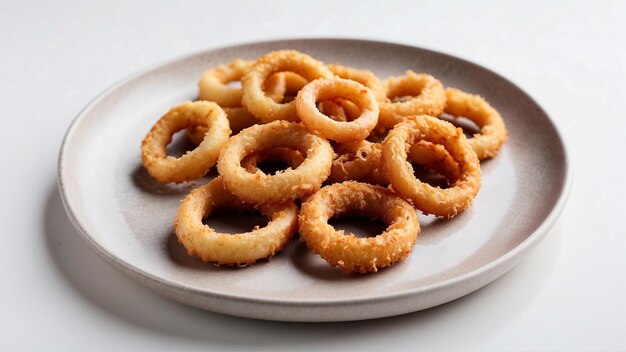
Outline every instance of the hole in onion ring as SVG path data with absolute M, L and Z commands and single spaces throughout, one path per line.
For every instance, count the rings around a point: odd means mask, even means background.
M 327 281 L 338 281 L 345 280 L 345 276 L 340 273 L 342 272 L 331 266 L 319 256 L 311 252 L 303 241 L 297 241 L 297 246 L 295 249 L 293 254 L 289 256 L 294 265 L 302 272 L 310 276 Z M 355 277 L 357 281 L 360 277 Z
M 343 230 L 346 234 L 351 233 L 359 238 L 376 237 L 385 231 L 388 226 L 380 220 L 376 219 L 370 219 L 369 217 L 357 215 L 348 215 L 344 216 L 330 218 L 328 223 L 336 229 L 334 230 Z
M 234 210 L 220 210 L 212 214 L 207 218 L 203 219 L 202 223 L 212 228 L 217 232 L 228 234 L 234 234 L 250 232 L 256 228 L 263 228 L 269 223 L 269 219 L 261 214 L 260 212 L 241 212 Z
M 449 188 L 450 184 L 449 180 L 446 177 L 435 170 L 431 169 L 419 164 L 411 162 L 412 168 L 413 166 L 414 176 L 421 181 L 426 183 L 434 187 L 438 187 L 444 189 Z
M 285 104 L 295 100 L 298 93 L 308 82 L 303 76 L 291 71 L 278 71 L 269 76 L 263 85 L 263 89 L 266 95 L 271 94 L 276 102 L 281 104 Z
M 336 121 L 346 122 L 350 122 L 354 120 L 359 117 L 361 113 L 361 109 L 353 102 L 348 99 L 335 97 L 335 98 L 326 99 L 322 100 L 317 100 L 316 105 L 317 109 L 325 115 L 331 118 Z
M 400 103 L 408 101 L 415 97 L 415 96 L 408 95 L 404 95 L 402 96 L 397 96 L 390 99 L 392 103 Z
M 445 113 L 441 115 L 440 114 L 439 118 L 448 122 L 449 122 L 455 126 L 462 128 L 464 135 L 468 138 L 472 138 L 476 134 L 480 133 L 481 130 L 479 126 L 471 120 L 465 117 L 459 116 L 458 117 Z
M 291 167 L 290 165 L 283 161 L 279 160 L 265 160 L 257 164 L 257 168 L 258 168 L 266 174 L 269 175 L 274 175 Z
M 370 134 L 366 139 L 370 142 L 375 143 L 382 143 L 388 134 L 390 130 L 386 129 L 378 128 L 377 126 Z
M 241 81 L 240 80 L 236 80 L 234 81 L 230 81 L 225 84 L 226 86 L 230 88 L 241 89 L 242 87 Z
M 393 103 L 399 103 L 406 102 L 414 98 L 419 96 L 424 88 L 423 84 L 415 85 L 411 85 L 402 81 L 398 83 L 390 86 L 389 85 L 387 93 L 387 98 Z
M 189 140 L 186 136 L 185 129 L 178 131 L 172 136 L 171 142 L 167 145 L 166 150 L 167 155 L 178 158 L 180 157 L 189 151 L 193 150 L 197 147 L 192 143 Z

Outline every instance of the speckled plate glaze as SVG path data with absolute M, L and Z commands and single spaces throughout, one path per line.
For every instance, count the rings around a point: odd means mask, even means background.
M 208 310 L 252 318 L 297 321 L 334 321 L 376 318 L 413 312 L 453 300 L 480 288 L 507 272 L 548 232 L 563 208 L 569 183 L 566 152 L 558 131 L 545 112 L 520 88 L 492 71 L 456 57 L 415 47 L 374 41 L 332 39 L 307 39 L 263 42 L 220 48 L 185 57 L 127 78 L 104 92 L 84 109 L 69 128 L 60 153 L 59 186 L 67 212 L 76 228 L 93 249 L 109 263 L 144 285 L 172 299 Z M 173 105 L 195 98 L 197 80 L 206 68 L 238 58 L 253 59 L 271 50 L 290 48 L 305 52 L 328 63 L 339 63 L 372 70 L 381 78 L 401 74 L 407 69 L 433 74 L 445 84 L 484 96 L 504 117 L 511 136 L 498 157 L 482 163 L 482 187 L 471 208 L 451 220 L 439 220 L 420 215 L 422 231 L 409 258 L 376 274 L 344 277 L 318 257 L 310 253 L 297 237 L 275 258 L 241 269 L 218 268 L 187 256 L 173 233 L 172 226 L 177 206 L 186 193 L 209 178 L 177 186 L 161 185 L 151 180 L 140 164 L 140 142 L 153 123 Z M 225 220 L 216 227 L 240 226 L 251 218 Z

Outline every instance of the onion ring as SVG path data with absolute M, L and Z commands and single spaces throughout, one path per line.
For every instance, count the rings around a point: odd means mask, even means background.
M 358 82 L 335 77 L 318 79 L 311 82 L 301 89 L 296 98 L 297 111 L 303 123 L 310 129 L 319 133 L 325 137 L 340 142 L 347 142 L 364 140 L 376 126 L 378 121 L 378 104 L 375 97 L 369 89 Z M 359 106 L 360 114 L 356 119 L 348 122 L 336 121 L 317 110 L 316 102 L 335 98 L 342 98 L 347 99 Z
M 404 76 L 396 77 L 391 77 L 384 81 L 387 98 L 392 99 L 398 97 L 411 97 L 408 100 L 399 102 L 382 102 L 380 105 L 380 122 L 386 127 L 391 128 L 403 120 L 406 116 L 423 114 L 437 116 L 443 112 L 446 103 L 446 99 L 442 83 L 434 77 L 427 74 L 417 74 L 409 69 Z
M 426 214 L 433 214 L 439 216 L 452 217 L 470 205 L 480 187 L 480 165 L 477 157 L 460 129 L 445 121 L 425 115 L 407 117 L 404 122 L 397 124 L 390 132 L 382 144 L 382 167 L 396 193 L 412 201 L 415 206 Z M 459 172 L 459 177 L 450 188 L 444 189 L 433 187 L 415 178 L 412 166 L 407 161 L 407 144 L 412 145 L 421 139 L 437 144 L 441 144 L 458 164 Z
M 283 161 L 293 169 L 297 168 L 304 160 L 301 153 L 296 150 L 282 147 L 284 148 L 276 148 L 258 151 L 248 155 L 241 161 L 241 166 L 249 172 L 252 173 L 256 173 L 257 171 L 264 172 L 258 169 L 257 165 L 261 162 L 268 161 Z
M 480 132 L 472 136 L 468 141 L 478 156 L 479 160 L 495 157 L 498 154 L 501 147 L 507 138 L 507 131 L 503 120 L 500 114 L 485 99 L 478 95 L 469 94 L 454 88 L 448 88 L 445 90 L 446 98 L 446 107 L 443 112 L 457 117 L 462 116 L 474 122 L 480 128 Z
M 237 134 L 242 130 L 260 122 L 244 108 L 240 107 L 238 108 L 223 108 L 229 123 L 229 126 L 233 134 Z M 208 128 L 202 125 L 196 125 L 187 129 L 187 138 L 195 145 L 199 145 L 203 140 Z
M 227 209 L 243 211 L 249 211 L 255 209 L 242 202 L 224 189 L 222 180 L 219 176 L 207 184 L 196 189 L 186 196 L 179 208 L 176 217 L 174 227 L 175 233 L 180 243 L 186 248 L 189 255 L 198 257 L 204 261 L 217 263 L 221 265 L 249 265 L 262 258 L 270 258 L 275 254 L 283 249 L 297 230 L 298 224 L 297 220 L 298 210 L 297 206 L 292 202 L 280 204 L 271 204 L 260 206 L 259 211 L 271 220 L 266 227 L 239 234 L 231 234 L 219 233 L 202 222 L 203 219 L 218 209 Z
M 223 178 L 225 186 L 228 190 L 246 202 L 257 204 L 283 202 L 306 196 L 318 190 L 323 182 L 329 175 L 333 157 L 333 151 L 328 141 L 310 132 L 301 124 L 284 121 L 275 121 L 264 125 L 257 125 L 247 128 L 231 138 L 222 150 L 218 163 L 218 172 Z M 241 162 L 244 157 L 257 151 L 270 149 L 278 147 L 285 147 L 298 150 L 305 158 L 301 165 L 294 169 L 288 169 L 273 175 L 267 175 L 261 172 L 250 173 L 241 166 Z
M 377 101 L 382 102 L 387 100 L 386 91 L 383 84 L 375 74 L 368 70 L 362 70 L 336 64 L 326 65 L 330 71 L 340 78 L 353 80 L 358 82 L 370 89 L 376 98 Z
M 388 189 L 378 186 L 349 181 L 326 186 L 303 202 L 299 216 L 300 236 L 311 250 L 319 255 L 333 266 L 340 268 L 344 274 L 375 272 L 380 268 L 391 265 L 409 255 L 420 229 L 417 214 L 411 205 Z M 381 234 L 372 238 L 358 238 L 351 233 L 346 235 L 343 230 L 337 231 L 328 222 L 334 215 L 359 214 L 383 220 L 389 227 Z
M 240 107 L 242 98 L 242 89 L 238 88 L 229 87 L 227 83 L 240 80 L 249 70 L 253 63 L 252 61 L 248 61 L 236 59 L 226 65 L 221 65 L 204 72 L 198 84 L 199 88 L 199 100 L 213 101 L 224 107 Z
M 216 162 L 221 149 L 226 143 L 231 132 L 229 128 L 228 121 L 224 112 L 218 105 L 212 102 L 199 101 L 197 102 L 186 102 L 173 108 L 163 116 L 157 122 L 143 139 L 141 148 L 142 156 L 142 163 L 150 175 L 162 183 L 175 182 L 179 183 L 203 177 Z M 177 131 L 199 125 L 209 126 L 202 142 L 193 150 L 178 158 L 167 156 L 165 147 L 171 142 L 173 134 Z
M 341 182 L 351 180 L 358 181 L 366 179 L 370 174 L 380 166 L 381 152 L 380 144 L 365 141 L 352 142 L 341 144 L 335 147 L 335 151 L 338 155 L 333 161 L 330 174 L 327 181 L 334 182 Z
M 269 53 L 259 58 L 249 71 L 242 79 L 243 92 L 242 103 L 250 112 L 264 122 L 268 122 L 276 120 L 282 120 L 297 121 L 296 107 L 294 101 L 284 104 L 278 103 L 267 96 L 263 90 L 263 86 L 265 82 L 273 73 L 285 71 L 291 71 L 301 76 L 308 81 L 311 81 L 321 77 L 332 77 L 333 75 L 322 63 L 307 55 L 294 51 L 284 50 Z

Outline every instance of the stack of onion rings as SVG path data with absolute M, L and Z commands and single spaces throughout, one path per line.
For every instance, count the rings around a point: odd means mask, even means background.
M 171 109 L 152 128 L 142 142 L 142 162 L 150 175 L 162 183 L 190 181 L 204 176 L 217 163 L 218 177 L 191 192 L 180 205 L 174 225 L 176 235 L 189 254 L 217 264 L 244 266 L 265 258 L 269 259 L 284 248 L 297 229 L 309 248 L 346 274 L 375 272 L 404 258 L 410 253 L 420 229 L 415 209 L 441 217 L 453 217 L 471 204 L 481 185 L 480 160 L 495 157 L 508 137 L 501 115 L 482 97 L 444 86 L 434 76 L 408 70 L 405 75 L 381 81 L 373 72 L 337 64 L 329 65 L 297 51 L 283 50 L 268 53 L 254 61 L 238 59 L 205 71 L 199 82 L 199 102 L 186 102 Z M 220 209 L 260 212 L 271 219 L 268 225 L 242 234 L 219 234 L 201 221 Z M 328 225 L 329 218 L 343 215 L 360 215 L 384 221 L 389 228 L 374 238 L 358 238 Z M 186 128 L 188 139 L 198 147 L 179 158 L 166 156 L 166 148 L 174 133 Z M 423 182 L 414 175 L 412 164 L 418 164 L 443 176 L 448 183 L 439 187 Z M 467 118 L 479 126 L 480 132 L 467 140 L 461 129 L 444 120 L 450 116 Z M 287 168 L 274 173 L 260 168 L 259 163 L 281 161 Z M 241 89 L 230 86 L 233 81 L 242 81 Z M 298 199 L 302 201 L 301 212 L 295 203 Z
M 308 81 L 314 80 L 318 78 L 332 77 L 332 73 L 322 62 L 318 61 L 307 55 L 294 51 L 285 50 L 281 51 L 272 52 L 258 59 L 251 69 L 242 79 L 243 90 L 242 103 L 250 112 L 264 122 L 279 120 L 298 121 L 298 116 L 296 112 L 296 107 L 294 102 L 282 103 L 278 103 L 266 95 L 262 88 L 266 80 L 274 73 L 288 71 L 296 73 Z

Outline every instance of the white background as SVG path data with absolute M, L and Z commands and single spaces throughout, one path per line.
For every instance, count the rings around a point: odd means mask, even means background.
M 488 5 L 483 2 L 375 2 L 295 1 L 249 2 L 236 1 L 158 2 L 149 1 L 1 2 L 0 7 L 0 210 L 0 350 L 196 350 L 253 349 L 284 350 L 303 349 L 344 350 L 349 348 L 399 350 L 417 349 L 536 350 L 626 350 L 626 187 L 624 183 L 626 132 L 626 2 L 570 2 L 561 5 L 542 1 L 509 1 Z M 162 61 L 214 47 L 264 39 L 317 36 L 380 39 L 426 47 L 459 56 L 484 65 L 513 80 L 540 102 L 554 119 L 569 145 L 574 180 L 571 196 L 560 220 L 542 243 L 513 271 L 481 290 L 444 306 L 399 317 L 363 322 L 327 324 L 302 324 L 256 321 L 219 315 L 184 306 L 157 296 L 113 270 L 88 249 L 66 218 L 56 187 L 56 161 L 62 137 L 76 113 L 98 93 L 125 76 Z

